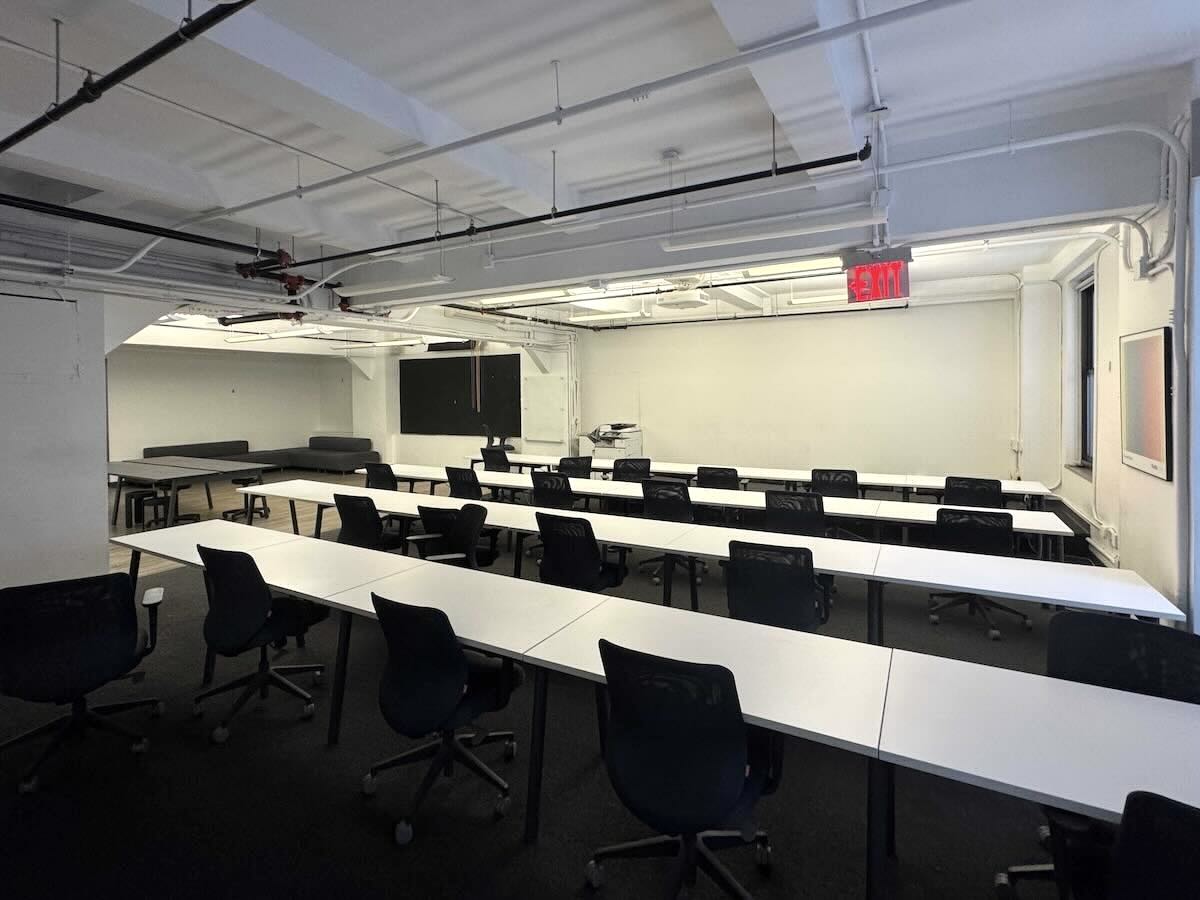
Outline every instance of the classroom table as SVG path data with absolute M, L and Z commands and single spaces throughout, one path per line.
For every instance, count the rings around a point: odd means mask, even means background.
M 599 543 L 663 553 L 668 557 L 663 579 L 664 604 L 671 601 L 670 565 L 674 558 L 689 557 L 726 559 L 730 540 L 811 548 L 817 573 L 861 578 L 867 581 L 868 643 L 881 644 L 884 639 L 884 588 L 889 583 L 906 584 L 938 591 L 964 592 L 1018 601 L 1181 621 L 1186 616 L 1134 571 L 1011 557 L 997 557 L 948 551 L 702 525 L 693 525 L 578 511 L 569 511 L 487 501 L 473 501 L 299 480 L 239 488 L 244 493 L 333 506 L 334 493 L 370 496 L 380 512 L 415 518 L 421 505 L 457 509 L 472 501 L 487 509 L 487 525 L 512 530 L 517 536 L 513 574 L 520 577 L 524 535 L 537 533 L 537 512 L 588 519 Z M 692 606 L 699 606 L 695 582 L 690 580 Z
M 911 475 L 891 473 L 857 472 L 859 487 L 899 490 L 906 499 L 913 490 L 944 491 L 946 475 Z M 739 477 L 755 481 L 780 482 L 791 488 L 811 481 L 811 469 L 797 469 L 728 465 L 723 465 L 737 470 Z M 1041 482 L 1001 478 L 1001 490 L 1005 495 L 1018 497 L 1029 496 L 1038 505 L 1053 492 Z M 662 461 L 651 458 L 651 471 L 656 474 L 688 478 L 695 478 L 699 466 L 718 466 L 722 464 L 714 464 Z M 509 452 L 506 457 L 519 471 L 524 468 L 557 468 L 561 458 L 555 456 Z M 613 459 L 592 457 L 593 472 L 612 472 Z M 482 456 L 475 455 L 467 458 L 471 467 L 482 461 Z
M 108 474 L 117 478 L 111 523 L 114 527 L 117 523 L 122 492 L 125 483 L 147 484 L 154 486 L 165 485 L 169 493 L 169 499 L 166 520 L 167 527 L 173 526 L 177 518 L 179 484 L 188 483 L 205 483 L 239 477 L 260 476 L 263 471 L 273 467 L 266 464 L 239 461 L 177 456 L 164 456 L 133 460 L 108 462 Z
M 897 524 L 902 526 L 902 542 L 907 543 L 909 525 L 934 525 L 941 505 L 853 498 L 824 497 L 822 505 L 827 516 L 864 520 L 875 525 Z M 1054 513 L 1041 510 L 1005 509 L 1013 518 L 1013 531 L 1037 537 L 1039 557 L 1045 554 L 1044 538 L 1051 538 L 1059 560 L 1065 560 L 1065 538 L 1073 536 L 1073 530 Z M 688 494 L 693 504 L 740 510 L 764 511 L 766 503 L 765 492 L 691 487 Z M 573 492 L 580 497 L 594 497 L 613 500 L 642 501 L 641 483 L 572 478 L 568 480 Z M 503 473 L 482 471 L 476 474 L 481 487 L 532 492 L 532 476 L 527 473 Z M 390 469 L 402 480 L 429 482 L 431 495 L 436 484 L 449 480 L 443 467 L 393 464 Z M 998 510 L 973 507 L 954 506 L 949 508 L 994 512 Z

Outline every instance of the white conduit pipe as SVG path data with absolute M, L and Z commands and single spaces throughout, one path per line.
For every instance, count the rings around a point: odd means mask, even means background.
M 809 32 L 737 54 L 722 60 L 566 107 L 559 107 L 549 112 L 444 144 L 405 154 L 367 168 L 230 207 L 212 210 L 177 223 L 177 227 L 231 216 L 305 194 L 310 194 L 466 148 L 494 141 L 550 124 L 561 124 L 564 120 L 628 101 L 637 102 L 654 93 L 748 66 L 778 56 L 863 33 L 870 29 L 896 23 L 963 3 L 969 0 L 922 0 L 916 3 L 834 27 Z M 161 241 L 157 239 L 138 252 L 143 255 Z

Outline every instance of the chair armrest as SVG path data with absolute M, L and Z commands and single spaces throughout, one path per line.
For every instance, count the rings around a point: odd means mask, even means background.
M 464 553 L 458 552 L 456 553 L 451 553 L 431 555 L 423 558 L 427 561 L 435 561 L 466 560 L 468 556 Z
M 153 651 L 157 642 L 157 628 L 158 608 L 165 596 L 165 589 L 161 587 L 155 587 L 146 590 L 143 595 L 142 606 L 148 610 L 148 630 L 149 640 L 146 650 L 146 655 Z
M 436 539 L 440 539 L 444 536 L 439 533 L 420 533 L 422 534 L 411 535 L 407 538 L 410 542 L 419 543 L 426 540 Z

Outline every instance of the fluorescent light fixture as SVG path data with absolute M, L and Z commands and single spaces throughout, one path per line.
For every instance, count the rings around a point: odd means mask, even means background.
M 567 321 L 572 323 L 577 322 L 599 321 L 625 319 L 639 318 L 644 315 L 639 309 L 638 311 L 625 311 L 593 313 L 571 316 Z
M 267 337 L 271 339 L 278 339 L 313 336 L 325 334 L 325 332 L 321 327 L 315 326 L 303 326 L 305 327 L 292 328 L 268 333 Z
M 377 347 L 394 347 L 417 346 L 425 344 L 424 338 L 419 337 L 409 338 L 374 342 L 368 346 Z
M 398 253 L 401 248 L 390 248 L 392 249 L 387 249 L 370 252 L 368 255 L 372 257 L 384 257 Z
M 455 278 L 442 274 L 437 274 L 425 279 L 407 282 L 377 282 L 343 286 L 332 290 L 340 297 L 357 297 L 452 283 Z
M 844 293 L 838 294 L 801 295 L 792 298 L 787 301 L 787 306 L 802 306 L 821 303 L 849 303 L 848 296 Z
M 663 251 L 672 252 L 711 248 L 732 244 L 772 240 L 881 224 L 887 222 L 887 210 L 883 208 L 869 208 L 807 217 L 801 214 L 791 217 L 791 221 L 755 231 L 713 227 L 707 227 L 680 232 L 660 241 Z
M 242 333 L 225 338 L 225 342 L 233 344 L 238 343 L 244 343 L 270 340 L 271 335 L 266 333 Z
M 741 270 L 742 276 L 747 278 L 766 277 L 773 277 L 796 273 L 808 273 L 816 271 L 829 270 L 837 272 L 843 271 L 840 257 L 821 257 L 804 260 L 799 260 L 792 262 L 751 267 Z
M 486 306 L 501 305 L 515 302 L 533 300 L 559 298 L 566 296 L 567 292 L 560 288 L 531 291 L 523 293 L 513 294 L 477 300 L 482 305 Z

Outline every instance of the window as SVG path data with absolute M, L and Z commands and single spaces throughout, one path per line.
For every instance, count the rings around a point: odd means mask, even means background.
M 1096 407 L 1095 358 L 1096 316 L 1094 282 L 1087 282 L 1078 289 L 1079 327 L 1080 394 L 1078 414 L 1079 434 L 1079 466 L 1090 468 L 1094 460 Z

